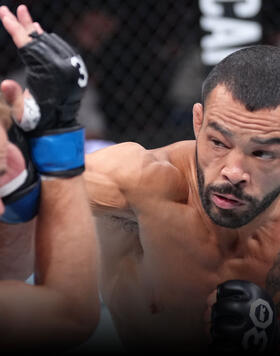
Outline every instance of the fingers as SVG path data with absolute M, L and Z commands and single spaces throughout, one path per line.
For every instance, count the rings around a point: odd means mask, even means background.
M 33 25 L 35 29 L 36 32 L 38 32 L 38 34 L 42 34 L 44 32 L 42 28 L 38 22 L 34 22 Z
M 16 16 L 11 13 L 9 9 L 5 6 L 1 6 L 0 9 L 0 18 L 2 22 L 4 27 L 11 36 L 16 46 L 19 48 L 25 45 L 32 40 L 28 35 L 28 33 L 25 28 L 18 20 Z
M 11 36 L 15 44 L 18 48 L 22 47 L 33 39 L 28 35 L 32 32 L 36 31 L 42 33 L 43 31 L 41 27 L 38 23 L 34 22 L 33 21 L 26 6 L 24 5 L 20 5 L 17 10 L 17 17 L 5 6 L 0 6 L 0 18 L 4 26 L 7 31 Z
M 4 80 L 1 84 L 1 91 L 4 97 L 7 102 L 11 107 L 11 113 L 14 119 L 18 120 L 20 122 L 21 119 L 23 115 L 24 107 L 24 96 L 27 94 L 24 94 L 22 89 L 18 83 L 13 80 Z
M 32 18 L 26 6 L 24 5 L 20 5 L 17 9 L 17 14 L 18 20 L 22 25 L 25 29 L 28 34 L 34 31 L 37 31 L 40 35 L 43 31 L 39 23 L 37 22 L 33 22 Z
M 28 11 L 26 6 L 22 5 L 20 5 L 17 9 L 17 16 L 18 20 L 27 31 L 32 31 L 32 27 L 33 21 L 29 12 Z

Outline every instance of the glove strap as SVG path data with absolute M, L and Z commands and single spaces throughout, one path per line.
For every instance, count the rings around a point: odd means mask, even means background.
M 40 136 L 30 137 L 29 142 L 30 142 L 32 159 L 38 171 L 43 174 L 46 175 L 61 177 L 71 177 L 80 174 L 84 171 L 84 129 L 79 126 L 66 131 L 65 129 L 40 132 Z
M 3 198 L 3 202 L 5 205 L 5 209 L 4 213 L 0 217 L 0 221 L 9 224 L 14 224 L 23 223 L 28 221 L 34 218 L 37 214 L 39 209 L 40 195 L 41 182 L 39 178 L 31 185 L 22 190 L 15 194 L 12 193 L 10 196 Z

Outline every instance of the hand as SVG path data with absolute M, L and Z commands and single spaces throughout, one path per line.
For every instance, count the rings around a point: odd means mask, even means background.
M 212 339 L 211 349 L 222 352 L 271 352 L 275 350 L 279 341 L 279 328 L 277 318 L 276 309 L 272 300 L 266 291 L 255 284 L 247 281 L 237 280 L 231 280 L 219 285 L 217 289 L 217 301 L 212 305 L 211 318 L 211 326 L 210 331 Z
M 11 36 L 17 48 L 21 48 L 33 40 L 30 34 L 35 31 L 39 34 L 43 34 L 43 30 L 38 22 L 33 22 L 26 6 L 24 5 L 20 5 L 17 10 L 17 17 L 5 6 L 0 6 L 0 18 L 4 27 Z M 1 84 L 1 91 L 6 101 L 11 107 L 11 113 L 13 118 L 18 125 L 24 129 L 31 126 L 30 122 L 31 120 L 26 113 L 28 102 L 32 101 L 33 99 L 28 89 L 22 90 L 18 83 L 13 80 L 4 80 Z
M 13 104 L 15 116 L 21 128 L 29 132 L 29 140 L 31 148 L 32 158 L 38 171 L 43 174 L 52 176 L 69 177 L 81 174 L 84 169 L 84 131 L 77 122 L 76 118 L 82 96 L 87 83 L 88 76 L 86 68 L 82 59 L 68 44 L 55 34 L 47 34 L 41 29 L 40 25 L 33 21 L 26 7 L 21 5 L 18 9 L 16 18 L 6 7 L 0 7 L 0 17 L 5 28 L 9 32 L 18 48 L 21 58 L 27 69 L 27 86 L 36 101 L 32 100 L 28 92 L 21 93 L 14 82 L 10 81 L 2 83 L 2 89 L 7 101 Z M 26 115 L 27 103 L 29 108 Z M 32 101 L 27 102 L 28 98 Z
M 38 32 L 38 34 L 42 34 L 44 32 L 38 22 L 33 22 L 31 17 L 26 6 L 21 4 L 17 9 L 17 17 L 5 6 L 0 6 L 0 18 L 2 22 L 4 27 L 11 36 L 17 48 L 21 48 L 31 41 L 30 33 L 34 32 Z

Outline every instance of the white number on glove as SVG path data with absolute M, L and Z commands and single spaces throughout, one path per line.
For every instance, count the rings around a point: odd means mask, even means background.
M 255 346 L 259 345 L 260 351 L 264 351 L 268 341 L 267 335 L 265 329 L 271 325 L 273 321 L 273 312 L 268 302 L 260 298 L 252 303 L 250 307 L 250 311 L 249 315 L 254 325 L 254 327 L 249 330 L 244 334 L 243 341 L 243 346 L 246 351 L 249 347 L 249 342 L 251 338 Z
M 72 58 L 71 56 L 71 62 L 72 66 L 76 67 L 79 71 L 80 75 L 81 75 L 78 80 L 78 84 L 81 88 L 86 87 L 86 86 L 88 82 L 88 73 L 85 65 L 81 57 L 77 56 L 73 56 Z

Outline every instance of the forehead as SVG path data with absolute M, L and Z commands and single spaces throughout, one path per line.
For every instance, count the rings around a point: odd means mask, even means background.
M 275 109 L 263 109 L 252 112 L 247 110 L 243 104 L 233 98 L 230 92 L 225 87 L 220 85 L 215 88 L 209 95 L 205 104 L 204 114 L 206 128 L 210 122 L 218 122 L 232 130 L 237 130 L 247 134 L 254 134 L 267 135 L 271 133 L 278 133 L 280 136 L 280 105 Z

